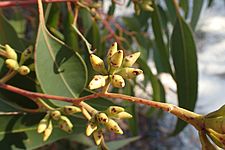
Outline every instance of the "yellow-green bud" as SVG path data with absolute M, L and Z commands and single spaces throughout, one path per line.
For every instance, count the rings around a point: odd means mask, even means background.
M 31 64 L 27 67 L 31 70 L 29 71 L 35 71 L 35 67 L 34 63 Z
M 111 79 L 111 82 L 113 86 L 119 88 L 123 88 L 125 86 L 125 82 L 122 76 L 118 75 L 113 75 Z
M 221 148 L 225 149 L 225 135 L 223 134 L 218 133 L 212 129 L 206 129 L 207 131 L 208 136 L 209 136 L 214 143 Z
M 116 115 L 115 116 L 116 118 L 123 119 L 129 119 L 133 117 L 132 115 L 126 112 L 121 112 Z
M 59 120 L 59 127 L 63 130 L 69 133 L 72 132 L 73 125 L 69 119 L 65 116 L 61 116 Z
M 75 113 L 81 112 L 81 109 L 79 107 L 73 106 L 64 106 L 63 108 L 63 112 L 69 115 L 71 115 Z
M 139 69 L 134 68 L 130 68 L 126 67 L 128 68 L 123 68 L 118 72 L 116 73 L 120 75 L 125 79 L 131 79 L 143 73 L 143 71 Z
M 140 56 L 140 52 L 135 52 L 137 53 L 134 53 L 125 57 L 123 60 L 123 67 L 131 67 L 136 61 L 139 57 Z
M 33 48 L 33 46 L 30 46 L 26 49 L 25 49 L 21 55 L 20 62 L 20 66 L 22 64 L 32 56 Z
M 96 72 L 98 72 L 102 74 L 107 74 L 107 69 L 106 71 L 105 65 L 103 60 L 97 56 L 93 54 L 91 54 L 90 57 L 90 61 L 93 68 Z
M 141 5 L 142 9 L 146 11 L 153 11 L 154 10 L 151 5 L 152 5 L 152 2 L 148 0 L 144 1 Z
M 121 112 L 124 112 L 126 110 L 122 107 L 116 106 L 110 106 L 106 111 L 108 115 L 113 115 L 117 114 Z
M 138 3 L 136 3 L 134 4 L 135 14 L 138 15 L 139 15 L 141 11 L 140 7 Z
M 107 123 L 109 119 L 107 115 L 105 113 L 101 112 L 96 114 L 96 118 L 98 122 L 103 124 Z
M 206 128 L 210 128 L 214 130 L 219 133 L 225 133 L 225 117 L 223 116 L 215 118 L 207 118 L 205 119 L 205 123 L 204 123 Z
M 15 70 L 18 70 L 19 66 L 17 61 L 13 59 L 6 59 L 5 63 L 7 67 L 7 68 Z
M 121 66 L 123 59 L 123 51 L 121 50 L 117 50 L 119 51 L 115 52 L 113 56 L 111 57 L 110 62 L 110 66 L 113 68 L 119 68 Z
M 110 60 L 113 55 L 117 52 L 118 48 L 117 49 L 118 45 L 117 47 L 117 42 L 114 42 L 111 46 L 108 52 L 107 57 L 107 63 L 110 64 Z
M 92 89 L 90 90 L 95 89 L 105 86 L 106 80 L 108 77 L 109 76 L 95 75 L 89 84 L 89 89 Z
M 16 61 L 17 61 L 17 54 L 14 49 L 13 49 L 7 44 L 6 43 L 5 48 L 7 56 L 8 59 L 12 59 Z
M 45 130 L 43 134 L 43 141 L 46 141 L 50 136 L 52 132 L 53 128 L 52 122 L 50 119 L 48 126 Z
M 109 119 L 109 121 L 105 124 L 108 129 L 109 130 L 115 133 L 119 134 L 123 134 L 123 131 L 122 130 L 117 123 L 118 122 L 113 121 L 115 120 Z
M 55 120 L 59 120 L 61 116 L 61 112 L 57 110 L 55 110 L 51 112 L 51 117 Z
M 46 114 L 44 118 L 40 121 L 37 128 L 37 132 L 40 133 L 44 132 L 48 125 L 49 121 L 49 114 Z
M 101 130 L 97 130 L 93 132 L 93 135 L 96 145 L 99 145 L 101 142 L 103 138 L 103 135 Z
M 24 66 L 20 66 L 18 69 L 19 74 L 24 75 L 26 75 L 30 73 L 30 69 L 26 66 L 22 65 Z
M 89 136 L 96 130 L 97 130 L 97 125 L 92 121 L 90 121 L 87 126 L 86 129 L 86 135 Z

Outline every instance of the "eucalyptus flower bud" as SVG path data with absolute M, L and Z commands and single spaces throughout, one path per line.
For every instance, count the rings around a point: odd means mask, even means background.
M 63 109 L 63 112 L 69 115 L 71 115 L 75 113 L 81 112 L 81 109 L 79 107 L 73 106 L 65 106 L 61 109 Z
M 20 66 L 22 64 L 32 56 L 33 48 L 33 46 L 30 46 L 22 52 L 20 60 Z
M 108 115 L 113 115 L 117 114 L 121 112 L 124 112 L 126 110 L 122 107 L 116 106 L 110 106 L 106 111 Z
M 29 71 L 35 71 L 35 67 L 34 63 L 31 64 L 27 67 L 31 70 Z
M 18 69 L 19 74 L 22 75 L 26 75 L 30 73 L 30 69 L 26 66 L 22 65 L 24 66 L 20 66 Z
M 116 113 L 115 117 L 121 119 L 129 119 L 133 117 L 132 115 L 127 112 L 121 112 L 117 114 Z
M 107 69 L 106 71 L 105 65 L 103 60 L 97 56 L 93 54 L 91 54 L 90 57 L 90 61 L 93 68 L 96 72 L 98 72 L 102 74 L 107 74 Z
M 98 122 L 103 124 L 107 123 L 109 119 L 107 115 L 105 113 L 101 112 L 96 114 L 96 118 Z
M 55 110 L 50 113 L 52 118 L 55 120 L 59 120 L 61 116 L 61 112 L 57 110 Z
M 89 84 L 89 89 L 91 89 L 91 90 L 99 88 L 105 86 L 106 80 L 108 77 L 109 76 L 95 75 Z
M 199 138 L 201 142 L 202 146 L 202 149 L 204 150 L 208 150 L 206 149 L 212 150 L 216 149 L 214 145 L 211 143 L 207 137 L 203 132 L 199 131 Z
M 120 75 L 125 79 L 131 79 L 143 73 L 143 71 L 139 69 L 134 68 L 130 68 L 126 67 L 127 68 L 123 68 L 118 72 L 116 73 L 119 75 Z
M 118 45 L 117 47 L 117 42 L 114 42 L 111 46 L 108 52 L 107 57 L 107 63 L 110 64 L 111 57 L 117 52 L 118 48 L 117 49 Z
M 72 132 L 73 125 L 69 119 L 65 116 L 61 116 L 59 120 L 59 127 L 63 130 L 69 133 Z
M 118 75 L 113 75 L 111 81 L 112 85 L 115 87 L 119 88 L 123 88 L 125 86 L 125 82 L 122 76 Z
M 97 130 L 93 132 L 93 135 L 96 145 L 99 145 L 101 142 L 103 138 L 103 135 L 101 130 Z
M 95 122 L 91 121 L 90 120 L 86 128 L 86 135 L 89 136 L 96 130 L 97 130 L 97 124 L 96 126 Z
M 153 11 L 154 10 L 151 5 L 152 5 L 152 1 L 150 0 L 144 0 L 146 1 L 142 2 L 141 6 L 143 10 L 148 11 Z
M 225 134 L 221 134 L 217 132 L 212 129 L 208 129 L 210 128 L 206 129 L 207 131 L 208 136 L 209 136 L 214 143 L 221 148 L 225 149 Z
M 123 67 L 131 67 L 136 61 L 139 57 L 140 56 L 140 52 L 137 52 L 130 55 L 126 56 L 125 57 L 123 60 Z
M 110 62 L 110 66 L 113 68 L 119 68 L 121 66 L 123 59 L 123 51 L 121 50 L 117 50 L 119 51 L 115 52 L 111 58 Z
M 49 120 L 49 116 L 50 118 L 49 114 L 46 114 L 44 118 L 40 121 L 37 128 L 37 132 L 40 133 L 44 132 L 45 130 L 48 126 Z
M 14 70 L 18 70 L 19 66 L 18 62 L 16 60 L 12 59 L 6 59 L 5 63 L 7 67 L 8 68 Z
M 109 130 L 115 133 L 119 134 L 123 134 L 123 131 L 122 130 L 117 123 L 118 122 L 113 121 L 115 120 L 109 119 L 109 121 L 105 124 L 108 129 Z
M 50 119 L 48 126 L 45 130 L 43 134 L 43 141 L 46 141 L 50 136 L 53 130 L 53 127 L 52 122 Z
M 13 48 L 12 48 L 7 44 L 6 43 L 5 48 L 7 56 L 8 59 L 12 59 L 16 61 L 17 61 L 17 54 Z
M 225 117 L 223 116 L 215 118 L 207 118 L 203 121 L 205 121 L 204 125 L 205 123 L 205 128 L 210 128 L 216 131 L 217 132 L 223 134 L 221 133 L 225 133 Z

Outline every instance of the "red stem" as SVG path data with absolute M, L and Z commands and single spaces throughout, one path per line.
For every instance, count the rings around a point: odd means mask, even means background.
M 37 3 L 37 0 L 17 0 L 13 1 L 0 1 L 0 7 L 7 7 L 18 6 L 22 6 L 26 5 L 35 4 Z M 42 0 L 42 2 L 48 3 L 59 2 L 77 2 L 77 0 Z

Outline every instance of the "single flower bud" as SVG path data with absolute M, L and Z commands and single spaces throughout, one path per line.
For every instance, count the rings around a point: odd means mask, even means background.
M 59 127 L 63 130 L 69 133 L 72 132 L 73 125 L 69 119 L 65 116 L 61 116 L 59 120 Z
M 115 106 L 110 106 L 106 111 L 108 115 L 113 115 L 117 114 L 121 112 L 124 112 L 125 111 L 123 107 Z
M 86 128 L 86 135 L 89 136 L 96 130 L 97 130 L 97 124 L 96 126 L 95 122 L 91 121 L 90 120 Z
M 118 49 L 117 42 L 114 42 L 111 46 L 108 52 L 107 57 L 107 63 L 110 64 L 111 57 L 116 53 Z
M 130 68 L 126 67 L 128 68 L 122 68 L 119 72 L 118 70 L 117 74 L 120 75 L 125 79 L 131 79 L 143 73 L 143 71 L 139 69 L 134 68 Z
M 40 133 L 45 132 L 43 131 L 47 128 L 49 121 L 49 116 L 50 118 L 49 114 L 46 114 L 44 118 L 40 121 L 37 128 L 37 132 Z
M 74 114 L 75 113 L 81 112 L 81 109 L 79 107 L 73 106 L 65 106 L 62 108 L 64 113 L 70 115 Z
M 89 89 L 93 90 L 94 89 L 100 88 L 104 86 L 105 86 L 106 80 L 108 77 L 109 76 L 95 75 L 89 84 Z
M 33 48 L 33 46 L 30 46 L 24 50 L 21 55 L 20 60 L 20 65 L 21 65 L 32 56 Z
M 93 135 L 96 145 L 99 145 L 101 142 L 103 138 L 103 135 L 101 130 L 97 130 L 93 132 Z
M 43 134 L 43 141 L 46 141 L 50 136 L 53 130 L 53 127 L 52 122 L 50 119 L 48 126 L 45 130 Z
M 98 122 L 103 124 L 107 123 L 109 119 L 107 115 L 105 113 L 101 112 L 96 114 L 96 118 Z
M 90 61 L 93 68 L 96 72 L 103 74 L 107 74 L 107 69 L 106 71 L 105 65 L 103 60 L 97 56 L 93 54 L 91 54 L 90 57 Z
M 125 82 L 122 76 L 118 75 L 113 75 L 111 79 L 111 82 L 113 86 L 119 88 L 123 88 L 125 86 Z
M 8 59 L 12 59 L 16 61 L 17 61 L 17 54 L 13 48 L 11 48 L 7 43 L 5 46 L 5 49 L 7 56 Z
M 141 6 L 144 11 L 153 11 L 154 10 L 152 6 L 151 7 L 152 3 L 151 1 L 144 1 L 141 5 Z
M 133 117 L 132 115 L 127 112 L 121 112 L 115 115 L 115 117 L 119 119 L 129 119 Z
M 61 112 L 57 110 L 55 110 L 50 113 L 52 118 L 55 120 L 59 120 L 61 116 Z
M 26 66 L 22 65 L 24 66 L 20 66 L 18 69 L 19 74 L 24 75 L 26 75 L 30 73 L 30 69 Z
M 136 61 L 139 57 L 140 56 L 140 52 L 137 52 L 130 55 L 126 56 L 125 57 L 123 60 L 123 65 L 121 66 L 126 67 L 131 67 Z
M 115 133 L 119 134 L 123 134 L 123 131 L 122 130 L 117 123 L 118 122 L 113 121 L 115 120 L 109 119 L 109 121 L 105 124 L 108 129 L 109 130 Z
M 19 66 L 17 61 L 13 59 L 6 59 L 5 63 L 7 67 L 8 68 L 14 70 L 18 70 Z
M 113 68 L 119 68 L 121 66 L 123 59 L 123 51 L 122 50 L 118 50 L 118 51 L 114 53 L 114 54 L 111 58 L 110 62 L 110 66 Z
M 225 149 L 225 135 L 223 134 L 218 133 L 212 129 L 209 128 L 205 130 L 207 130 L 208 137 L 209 136 L 214 143 L 221 148 Z

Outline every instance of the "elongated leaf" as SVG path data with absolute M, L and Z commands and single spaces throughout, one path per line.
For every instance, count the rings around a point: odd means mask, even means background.
M 157 68 L 159 72 L 169 72 L 172 76 L 172 71 L 170 66 L 169 59 L 168 49 L 163 39 L 164 33 L 163 35 L 162 28 L 160 20 L 161 20 L 160 14 L 158 8 L 155 4 L 153 1 L 153 3 L 154 10 L 151 15 L 152 19 L 152 26 L 155 38 L 156 44 L 156 48 L 155 52 L 154 52 L 157 57 L 157 61 L 161 66 L 161 68 Z
M 196 48 L 195 43 L 191 30 L 187 24 L 181 16 L 177 15 L 177 21 L 174 27 L 171 39 L 171 51 L 174 65 L 175 69 L 175 74 L 177 86 L 177 90 L 179 105 L 181 107 L 193 111 L 196 103 L 197 98 L 198 84 L 198 68 L 197 63 Z M 186 125 L 186 123 L 180 120 L 177 123 L 176 129 L 174 133 L 179 133 Z
M 173 1 L 171 0 L 165 0 L 165 4 L 166 4 L 168 10 L 167 11 L 168 17 L 171 23 L 174 25 L 176 21 L 176 9 L 173 4 Z
M 201 12 L 204 2 L 203 0 L 194 0 L 193 3 L 193 8 L 191 20 L 191 26 L 194 31 L 195 29 L 195 28 L 199 19 Z
M 190 1 L 188 0 L 181 0 L 180 2 L 180 6 L 183 10 L 185 14 L 185 18 L 189 17 L 188 16 L 189 10 L 189 5 Z
M 81 92 L 85 86 L 87 78 L 87 70 L 85 64 L 79 54 L 74 52 L 70 49 L 63 43 L 52 36 L 47 30 L 42 22 L 39 26 L 38 34 L 36 43 L 35 60 L 36 74 L 42 88 L 44 92 L 49 94 L 65 96 L 72 97 L 78 97 Z M 64 102 L 58 102 L 54 101 L 53 103 L 57 105 L 64 105 Z

